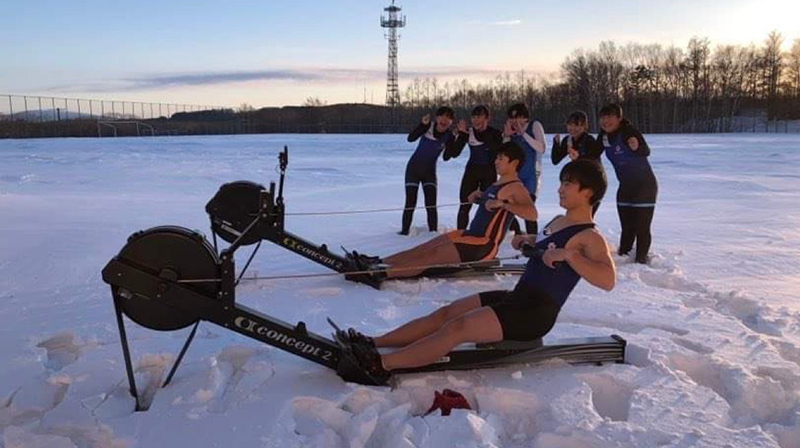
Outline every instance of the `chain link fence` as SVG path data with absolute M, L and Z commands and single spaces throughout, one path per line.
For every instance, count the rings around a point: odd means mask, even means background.
M 218 106 L 67 98 L 1 94 L 0 99 L 0 138 L 88 137 L 276 133 L 406 133 L 416 126 L 421 116 L 433 112 L 434 108 L 418 107 L 402 107 L 393 111 L 382 106 L 363 104 L 342 104 L 314 107 L 276 107 L 236 112 L 232 109 Z M 736 116 L 722 117 L 689 120 L 686 105 L 669 109 L 673 115 L 662 113 L 666 105 L 657 103 L 655 107 L 625 103 L 625 115 L 644 133 L 696 133 L 738 132 L 795 133 L 800 132 L 800 120 L 770 120 L 762 106 L 756 104 L 741 110 Z M 548 134 L 566 132 L 564 121 L 572 108 L 562 104 L 540 104 L 531 109 L 532 118 L 540 121 Z M 493 125 L 502 128 L 505 115 L 504 110 L 497 110 L 493 115 Z M 456 116 L 469 122 L 469 108 L 456 107 Z M 597 133 L 597 125 L 592 122 L 591 131 Z
M 175 113 L 225 109 L 219 106 L 184 104 L 102 100 L 0 94 L 0 120 L 7 121 L 19 121 L 42 122 L 78 119 L 105 120 L 139 120 L 163 118 L 171 118 Z

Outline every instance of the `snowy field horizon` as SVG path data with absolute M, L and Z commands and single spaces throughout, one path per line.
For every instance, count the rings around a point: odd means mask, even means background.
M 0 140 L 0 443 L 0 448 L 44 447 L 260 446 L 265 447 L 766 447 L 797 448 L 800 441 L 800 134 L 647 135 L 659 188 L 649 266 L 617 256 L 617 286 L 609 293 L 580 282 L 547 339 L 618 334 L 628 341 L 626 364 L 574 366 L 559 362 L 460 372 L 401 375 L 393 389 L 344 383 L 333 371 L 205 322 L 170 386 L 145 389 L 150 410 L 133 413 L 110 293 L 99 272 L 135 231 L 161 225 L 178 225 L 210 234 L 205 205 L 223 183 L 245 179 L 266 185 L 278 180 L 277 155 L 285 144 L 290 149 L 286 184 L 287 230 L 313 242 L 384 255 L 419 244 L 435 235 L 426 231 L 423 211 L 417 210 L 411 236 L 399 236 L 400 212 L 302 217 L 291 213 L 402 208 L 404 166 L 414 147 L 401 135 L 271 135 L 82 139 Z M 238 302 L 287 322 L 304 321 L 310 331 L 328 334 L 327 317 L 370 334 L 388 330 L 458 298 L 480 291 L 514 287 L 515 277 L 388 282 L 380 291 L 333 276 L 245 281 L 237 289 Z M 157 332 L 126 322 L 138 384 L 155 386 L 170 366 L 189 331 Z M 274 276 L 331 272 L 294 254 L 264 242 L 247 275 Z M 439 233 L 454 228 L 459 184 L 466 156 L 439 164 Z M 617 182 L 606 159 L 610 189 L 596 216 L 598 227 L 615 249 L 620 233 L 614 198 Z M 538 208 L 542 222 L 559 213 L 556 190 L 559 167 L 550 165 L 548 148 Z M 463 393 L 474 410 L 423 416 L 437 391 L 447 387 Z M 237 251 L 237 267 L 242 267 L 252 248 Z M 515 255 L 506 240 L 499 256 Z

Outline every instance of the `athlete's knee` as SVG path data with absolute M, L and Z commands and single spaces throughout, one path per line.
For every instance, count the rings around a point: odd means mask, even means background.
M 438 309 L 435 313 L 439 313 L 436 318 L 440 319 L 440 325 L 444 325 L 447 322 L 459 317 L 465 313 L 465 309 L 469 309 L 472 307 L 465 306 L 464 299 L 460 299 Z
M 459 340 L 463 339 L 468 330 L 468 320 L 465 316 L 461 315 L 461 316 L 448 320 L 445 324 L 440 330 L 450 338 L 459 339 Z
M 448 320 L 452 319 L 451 315 L 454 315 L 453 304 L 451 304 L 441 307 L 436 310 L 430 315 L 434 320 L 440 327 L 444 325 Z

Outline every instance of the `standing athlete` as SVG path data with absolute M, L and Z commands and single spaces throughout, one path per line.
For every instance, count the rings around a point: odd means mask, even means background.
M 419 140 L 417 147 L 407 164 L 405 175 L 405 206 L 402 218 L 402 230 L 398 233 L 408 236 L 413 218 L 414 208 L 416 207 L 419 185 L 422 184 L 427 215 L 427 220 L 429 231 L 436 231 L 438 227 L 438 215 L 436 207 L 437 197 L 437 179 L 436 168 L 438 158 L 446 148 L 457 144 L 457 140 L 466 140 L 468 136 L 465 129 L 456 131 L 450 129 L 454 119 L 454 110 L 449 107 L 440 107 L 435 113 L 435 119 L 432 123 L 429 114 L 425 115 L 417 126 L 408 136 L 408 142 Z
M 517 103 L 509 107 L 507 113 L 508 117 L 503 131 L 504 141 L 513 141 L 525 150 L 525 163 L 521 169 L 519 177 L 528 190 L 532 200 L 535 204 L 540 186 L 540 181 L 542 166 L 542 157 L 546 149 L 545 136 L 543 128 L 540 122 L 531 119 L 528 109 L 523 103 Z M 526 233 L 535 234 L 539 231 L 536 220 L 530 221 L 525 220 Z
M 503 143 L 502 132 L 489 125 L 490 115 L 488 107 L 483 105 L 474 107 L 471 113 L 471 126 L 468 131 L 468 139 L 463 142 L 469 145 L 470 149 L 469 159 L 466 164 L 460 187 L 460 199 L 461 205 L 458 212 L 457 221 L 457 229 L 465 229 L 469 221 L 469 213 L 472 205 L 468 199 L 471 193 L 477 190 L 484 190 L 495 182 L 497 178 L 494 163 L 497 148 Z M 458 157 L 464 148 L 464 144 L 452 146 L 452 153 L 445 152 L 444 160 Z
M 553 138 L 553 144 L 551 152 L 551 161 L 555 166 L 566 157 L 573 161 L 579 159 L 587 159 L 595 161 L 602 165 L 600 159 L 603 153 L 603 147 L 597 140 L 588 133 L 588 118 L 585 112 L 581 111 L 573 111 L 567 119 L 566 125 L 568 136 L 562 140 L 557 133 Z M 593 206 L 593 216 L 595 215 L 601 202 L 597 201 Z
M 635 262 L 645 264 L 649 262 L 648 253 L 651 243 L 651 227 L 658 189 L 656 178 L 648 160 L 650 149 L 641 133 L 626 119 L 622 115 L 622 108 L 617 104 L 609 104 L 600 109 L 600 119 L 601 131 L 598 136 L 607 157 L 611 161 L 619 181 L 619 187 L 617 193 L 617 205 L 621 226 L 621 233 L 618 255 L 627 255 L 636 243 Z

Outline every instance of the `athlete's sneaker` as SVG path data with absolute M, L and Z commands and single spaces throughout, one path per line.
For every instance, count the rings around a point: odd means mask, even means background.
M 348 344 L 361 369 L 372 379 L 378 384 L 386 384 L 391 376 L 391 373 L 383 368 L 380 354 L 375 346 L 367 343 L 354 341 Z
M 362 344 L 375 349 L 375 343 L 373 338 L 365 335 L 352 328 L 348 328 L 347 330 L 339 329 L 335 329 L 334 339 L 346 345 L 358 344 Z
M 375 271 L 377 272 L 366 273 L 368 272 L 356 273 L 349 273 L 345 274 L 345 279 L 351 281 L 365 284 L 372 287 L 376 289 L 380 289 L 382 282 L 386 277 L 385 272 Z
M 359 344 L 363 344 L 374 349 L 376 346 L 373 338 L 365 335 L 358 331 L 353 328 L 348 328 L 346 335 L 347 340 L 351 343 Z
M 360 253 L 356 251 L 349 251 L 345 250 L 345 255 L 347 259 L 356 270 L 370 270 L 376 265 L 383 263 L 383 260 L 378 256 L 369 256 L 365 254 Z
M 383 263 L 382 257 L 376 256 L 370 256 L 360 253 L 353 251 L 353 253 L 358 260 L 362 263 L 370 266 Z

